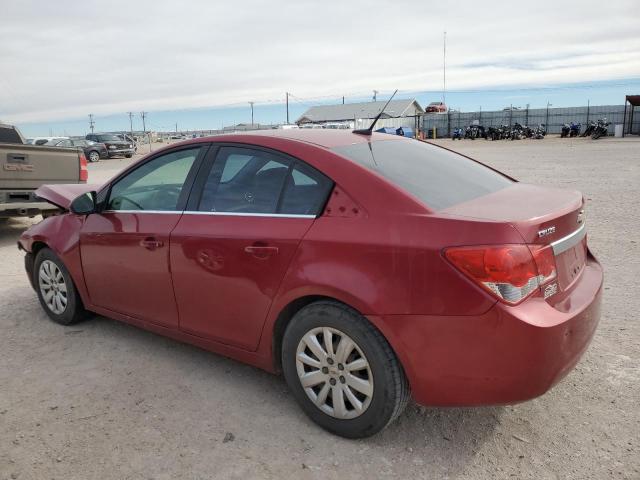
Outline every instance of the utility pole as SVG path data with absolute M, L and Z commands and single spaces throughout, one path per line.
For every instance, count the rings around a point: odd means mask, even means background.
M 133 131 L 132 124 L 133 112 L 127 112 L 128 115 L 130 120 L 130 133 L 132 140 L 133 138 Z
M 142 111 L 140 114 L 142 119 L 143 125 L 143 135 L 146 135 L 146 124 L 145 120 L 148 112 L 146 112 Z
M 446 31 L 444 31 L 443 40 L 443 95 L 442 93 L 443 102 L 446 106 Z
M 290 93 L 286 92 L 286 123 L 288 126 L 289 122 L 289 94 Z
M 343 94 L 342 99 L 342 103 L 344 106 L 345 102 L 345 98 Z
M 251 101 L 247 102 L 250 104 L 251 110 L 251 125 L 253 128 L 254 120 L 254 109 L 253 107 L 255 102 Z
M 94 131 L 94 125 L 95 123 L 93 119 L 93 114 L 89 114 L 89 124 L 91 132 L 92 134 Z
M 373 101 L 376 102 L 377 100 L 377 93 L 379 93 L 379 91 L 377 90 L 373 90 Z
M 547 133 L 549 130 L 549 107 L 553 105 L 548 101 L 547 102 L 546 113 L 545 128 L 547 129 Z
M 178 130 L 178 124 L 176 121 L 175 126 L 175 131 L 177 134 Z

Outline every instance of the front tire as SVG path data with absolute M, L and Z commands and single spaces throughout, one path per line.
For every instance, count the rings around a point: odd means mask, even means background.
M 125 154 L 125 158 L 132 158 L 132 154 Z
M 72 325 L 86 318 L 87 314 L 69 273 L 63 263 L 54 252 L 46 247 L 38 252 L 34 263 L 33 280 L 41 306 L 53 321 L 62 325 Z
M 382 430 L 402 413 L 409 399 L 409 387 L 401 365 L 389 344 L 379 331 L 366 319 L 349 307 L 334 301 L 321 301 L 306 306 L 293 317 L 284 334 L 282 353 L 282 365 L 285 378 L 294 396 L 305 412 L 315 423 L 334 434 L 348 438 L 360 438 L 370 436 Z

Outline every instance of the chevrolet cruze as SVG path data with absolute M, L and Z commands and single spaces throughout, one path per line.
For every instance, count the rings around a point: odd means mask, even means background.
M 306 414 L 323 428 L 346 437 L 363 437 L 380 431 L 400 414 L 410 397 L 420 404 L 453 406 L 515 403 L 543 394 L 573 368 L 591 340 L 599 320 L 603 272 L 587 245 L 583 196 L 578 192 L 523 184 L 478 162 L 432 144 L 385 134 L 310 129 L 199 138 L 172 145 L 138 161 L 104 185 L 54 185 L 41 187 L 36 194 L 59 207 L 59 213 L 29 228 L 20 238 L 28 275 L 45 312 L 55 321 L 67 326 L 95 313 L 132 324 L 274 372 L 282 372 L 292 392 Z

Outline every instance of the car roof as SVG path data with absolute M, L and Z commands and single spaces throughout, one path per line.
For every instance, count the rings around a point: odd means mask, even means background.
M 240 134 L 235 133 L 195 139 L 190 140 L 190 142 L 216 141 L 243 141 L 249 143 L 251 139 L 259 140 L 255 137 L 264 137 L 279 138 L 312 144 L 329 149 L 342 146 L 365 143 L 384 140 L 384 141 L 400 139 L 404 137 L 378 133 L 373 133 L 369 135 L 356 134 L 351 131 L 336 129 L 301 129 L 278 130 L 269 130 L 253 131 Z

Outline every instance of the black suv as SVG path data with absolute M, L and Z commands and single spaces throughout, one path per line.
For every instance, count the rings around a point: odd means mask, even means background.
M 85 138 L 92 141 L 105 144 L 106 145 L 109 158 L 116 156 L 123 156 L 127 158 L 131 158 L 135 152 L 133 143 L 125 141 L 115 134 L 97 133 L 99 134 L 87 134 Z

